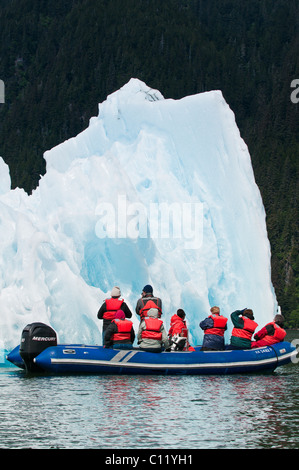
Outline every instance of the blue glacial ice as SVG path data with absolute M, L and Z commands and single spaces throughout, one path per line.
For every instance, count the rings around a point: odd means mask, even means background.
M 76 136 L 45 152 L 46 172 L 31 195 L 19 188 L 11 190 L 9 168 L 0 157 L 0 347 L 10 349 L 19 343 L 22 330 L 26 324 L 36 321 L 47 323 L 57 330 L 59 342 L 101 344 L 101 323 L 97 318 L 97 310 L 115 285 L 120 286 L 123 296 L 133 312 L 144 284 L 152 284 L 156 295 L 162 298 L 164 320 L 168 330 L 170 317 L 179 308 L 185 309 L 192 344 L 200 344 L 202 337 L 199 322 L 208 315 L 211 306 L 219 305 L 224 316 L 244 307 L 252 308 L 260 326 L 271 320 L 278 307 L 271 280 L 270 263 L 270 250 L 265 221 L 265 213 L 260 193 L 255 181 L 248 149 L 241 137 L 232 111 L 218 90 L 185 97 L 179 100 L 165 99 L 159 91 L 152 89 L 138 79 L 132 79 L 100 104 L 98 116 L 91 118 L 88 128 Z M 139 322 L 134 314 L 135 331 Z

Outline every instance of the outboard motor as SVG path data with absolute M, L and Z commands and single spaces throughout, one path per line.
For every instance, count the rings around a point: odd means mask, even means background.
M 33 362 L 34 358 L 39 355 L 42 351 L 51 346 L 57 346 L 57 336 L 55 331 L 49 326 L 43 323 L 35 322 L 37 323 L 28 324 L 23 330 L 21 337 L 21 341 L 19 351 L 20 355 L 24 361 L 27 372 L 37 372 L 42 370 Z

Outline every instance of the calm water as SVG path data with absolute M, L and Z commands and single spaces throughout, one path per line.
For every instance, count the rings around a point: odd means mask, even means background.
M 188 449 L 275 448 L 299 449 L 299 364 L 291 364 L 279 368 L 272 375 L 173 377 L 148 376 L 143 377 L 109 376 L 27 376 L 19 369 L 0 369 L 0 448 L 23 448 L 132 449 Z M 299 339 L 299 331 L 292 335 Z

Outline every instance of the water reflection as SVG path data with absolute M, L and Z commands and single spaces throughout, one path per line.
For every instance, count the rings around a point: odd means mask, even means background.
M 214 448 L 299 448 L 299 392 L 298 388 L 299 366 L 291 364 L 282 368 L 272 375 L 232 376 L 180 376 L 176 377 L 142 376 L 114 376 L 26 377 L 22 372 L 8 371 L 0 373 L 0 448 L 102 448 L 106 449 L 135 448 L 191 449 Z

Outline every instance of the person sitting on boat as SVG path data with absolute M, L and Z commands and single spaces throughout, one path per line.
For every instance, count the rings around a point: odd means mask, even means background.
M 168 333 L 169 341 L 171 345 L 171 350 L 175 351 L 176 350 L 183 350 L 187 351 L 194 350 L 190 345 L 188 341 L 188 331 L 185 319 L 186 315 L 183 309 L 178 309 L 176 314 L 171 317 L 170 324 L 170 328 Z
M 140 320 L 147 316 L 149 309 L 153 308 L 158 309 L 159 317 L 161 317 L 162 313 L 162 302 L 160 298 L 154 296 L 153 293 L 153 287 L 150 285 L 146 285 L 143 289 L 141 294 L 141 298 L 139 299 L 138 299 L 135 310 L 138 316 L 139 315 L 140 316 Z
M 255 330 L 258 325 L 254 320 L 254 315 L 252 310 L 247 308 L 242 310 L 237 310 L 231 314 L 231 319 L 234 326 L 231 337 L 230 344 L 225 349 L 251 349 L 251 339 L 253 334 Z
M 104 348 L 125 349 L 132 349 L 133 343 L 135 338 L 135 334 L 132 321 L 125 318 L 125 314 L 122 310 L 118 310 L 115 315 L 115 317 L 107 328 L 105 332 L 104 341 Z
M 274 316 L 274 321 L 267 324 L 259 331 L 253 336 L 256 341 L 251 342 L 251 348 L 258 348 L 256 347 L 266 346 L 284 341 L 287 332 L 283 329 L 284 323 L 284 318 L 282 314 L 278 314 Z
M 157 308 L 152 308 L 147 311 L 147 316 L 142 319 L 139 325 L 139 329 L 137 337 L 138 342 L 140 349 L 150 352 L 161 352 L 163 347 L 168 350 L 169 344 L 168 337 L 162 321 L 159 317 L 159 312 Z
M 121 297 L 121 292 L 119 287 L 116 286 L 111 289 L 111 298 L 105 299 L 103 303 L 98 312 L 97 317 L 103 321 L 102 338 L 104 345 L 104 340 L 105 332 L 108 327 L 111 323 L 111 321 L 115 318 L 115 314 L 119 309 L 123 311 L 126 318 L 132 318 L 132 312 L 124 301 Z
M 204 334 L 203 343 L 201 350 L 203 351 L 214 350 L 222 350 L 225 348 L 224 339 L 224 334 L 227 328 L 227 323 L 228 319 L 224 316 L 220 314 L 220 308 L 217 306 L 215 306 L 210 309 L 211 314 L 199 324 L 200 328 L 204 330 Z

